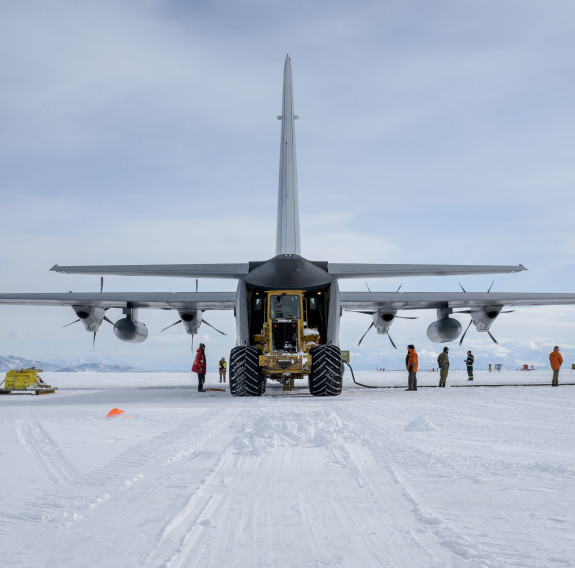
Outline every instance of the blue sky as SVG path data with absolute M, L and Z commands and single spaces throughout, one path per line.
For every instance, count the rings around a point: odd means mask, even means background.
M 282 76 L 285 54 L 292 57 L 294 88 L 303 256 L 313 260 L 422 263 L 525 264 L 527 273 L 495 276 L 495 290 L 525 292 L 574 292 L 575 68 L 574 5 L 570 2 L 345 1 L 335 2 L 114 2 L 55 1 L 5 2 L 0 5 L 0 71 L 4 80 L 0 96 L 0 199 L 4 240 L 0 250 L 0 292 L 98 291 L 99 278 L 61 275 L 47 271 L 54 264 L 239 262 L 267 259 L 274 255 L 280 124 Z M 61 327 L 75 318 L 71 308 L 0 307 L 0 353 L 47 360 L 97 360 L 158 368 L 187 369 L 191 364 L 190 338 L 177 326 L 159 335 L 162 328 L 176 320 L 175 314 L 151 311 L 139 314 L 150 328 L 150 338 L 141 345 L 122 344 L 105 323 L 92 352 L 90 336 L 81 326 Z M 501 316 L 491 329 L 501 346 L 471 329 L 462 348 L 450 344 L 455 362 L 471 347 L 482 364 L 501 362 L 509 369 L 523 362 L 542 367 L 553 345 L 559 343 L 567 360 L 575 359 L 574 308 L 525 308 Z M 372 331 L 358 350 L 357 343 L 371 319 L 351 313 L 342 320 L 341 347 L 351 349 L 357 368 L 400 368 L 405 344 L 414 343 L 430 366 L 441 347 L 428 341 L 424 332 L 436 314 L 423 311 L 417 321 L 396 321 L 390 332 L 400 351 Z M 195 282 L 184 279 L 106 277 L 106 291 L 193 291 Z M 491 276 L 404 279 L 402 291 L 459 290 L 458 279 L 469 290 L 487 290 Z M 207 320 L 229 333 L 226 338 L 202 327 L 213 363 L 233 346 L 235 327 L 231 313 L 205 313 Z M 232 290 L 234 282 L 201 280 L 200 290 Z M 395 290 L 402 281 L 369 281 L 371 290 Z M 364 281 L 345 281 L 342 290 L 365 290 Z

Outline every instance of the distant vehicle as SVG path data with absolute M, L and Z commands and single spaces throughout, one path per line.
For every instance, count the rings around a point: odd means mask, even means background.
M 231 394 L 238 396 L 258 396 L 264 393 L 267 379 L 280 381 L 286 390 L 292 389 L 296 379 L 308 377 L 310 392 L 318 396 L 333 396 L 341 393 L 343 372 L 339 340 L 339 328 L 342 309 L 369 314 L 377 333 L 387 335 L 399 310 L 436 309 L 438 318 L 426 329 L 429 340 L 440 343 L 453 341 L 460 337 L 462 326 L 452 315 L 455 309 L 465 308 L 472 319 L 461 340 L 473 322 L 478 332 L 487 332 L 495 342 L 489 330 L 505 305 L 521 306 L 561 304 L 575 304 L 575 294 L 557 294 L 437 292 L 339 292 L 338 280 L 348 278 L 382 278 L 416 276 L 509 273 L 525 270 L 525 266 L 337 263 L 309 260 L 301 256 L 295 138 L 291 60 L 286 56 L 284 73 L 280 160 L 280 167 L 275 256 L 269 260 L 229 264 L 54 266 L 51 270 L 62 273 L 81 274 L 237 279 L 237 292 L 128 293 L 0 294 L 0 303 L 15 304 L 71 306 L 87 331 L 96 334 L 104 320 L 112 323 L 106 316 L 106 309 L 121 308 L 125 317 L 115 322 L 114 331 L 119 340 L 140 343 L 149 335 L 145 323 L 138 321 L 138 309 L 147 308 L 176 310 L 186 332 L 194 336 L 204 321 L 203 312 L 209 310 L 234 310 L 237 328 L 237 341 L 229 360 Z M 285 313 L 275 312 L 278 297 Z

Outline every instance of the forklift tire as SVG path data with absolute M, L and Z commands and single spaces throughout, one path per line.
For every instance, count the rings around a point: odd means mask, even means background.
M 341 351 L 339 347 L 332 345 L 318 345 L 310 349 L 310 353 L 312 360 L 311 370 L 309 374 L 309 385 L 310 393 L 315 396 L 336 396 L 340 394 L 342 390 L 343 374 L 343 365 L 341 357 Z
M 229 379 L 230 391 L 233 396 L 243 397 L 244 396 L 261 396 L 265 391 L 265 378 L 259 365 L 259 359 L 260 351 L 258 347 L 252 346 L 239 346 L 233 348 L 230 353 L 229 372 Z

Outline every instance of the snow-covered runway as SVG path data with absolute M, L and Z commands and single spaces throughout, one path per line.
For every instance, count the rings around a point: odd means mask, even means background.
M 347 371 L 342 396 L 325 399 L 308 396 L 304 388 L 285 394 L 271 383 L 264 398 L 239 400 L 221 392 L 198 393 L 190 374 L 42 374 L 45 380 L 58 388 L 57 394 L 41 396 L 13 395 L 0 397 L 1 442 L 0 525 L 2 566 L 11 567 L 221 567 L 365 566 L 400 567 L 575 567 L 575 414 L 575 386 L 421 389 L 414 393 L 398 389 L 365 389 L 354 385 Z M 549 371 L 476 373 L 476 383 L 550 382 Z M 356 373 L 357 380 L 368 384 L 403 385 L 405 373 Z M 420 384 L 436 385 L 438 373 L 420 373 Z M 451 372 L 448 384 L 466 384 L 464 371 Z M 113 407 L 124 409 L 126 418 L 105 418 Z M 215 375 L 208 374 L 207 386 L 220 386 Z M 560 380 L 567 381 L 570 373 L 563 370 Z

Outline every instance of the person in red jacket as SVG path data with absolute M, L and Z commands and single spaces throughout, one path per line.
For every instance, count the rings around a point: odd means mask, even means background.
M 553 351 L 551 352 L 549 356 L 551 367 L 553 371 L 552 386 L 558 386 L 559 371 L 563 361 L 562 355 L 560 354 L 558 346 L 555 346 Z
M 408 391 L 417 391 L 417 379 L 416 375 L 418 368 L 418 356 L 416 351 L 414 345 L 408 345 L 408 352 L 406 358 L 406 367 L 408 371 Z
M 196 356 L 194 363 L 191 370 L 197 374 L 198 380 L 198 392 L 205 392 L 204 386 L 206 369 L 205 344 L 200 343 Z

